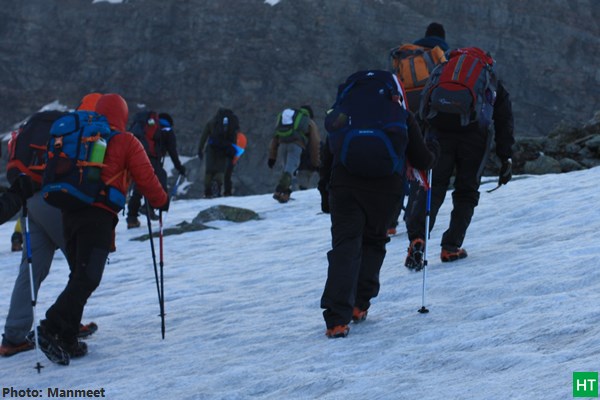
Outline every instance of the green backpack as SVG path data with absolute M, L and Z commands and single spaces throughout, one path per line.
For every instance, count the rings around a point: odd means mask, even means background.
M 301 138 L 305 143 L 307 140 L 307 135 L 310 118 L 308 111 L 303 109 L 297 109 L 287 108 L 278 114 L 277 125 L 275 131 L 275 136 L 279 137 L 280 141 L 284 143 L 293 142 Z

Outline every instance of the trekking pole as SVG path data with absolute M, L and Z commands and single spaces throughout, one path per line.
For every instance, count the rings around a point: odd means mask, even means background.
M 22 216 L 24 220 L 24 224 L 25 242 L 28 266 L 29 278 L 30 282 L 31 298 L 33 317 L 34 344 L 36 355 L 36 360 L 37 360 L 35 368 L 38 372 L 38 374 L 41 373 L 41 369 L 45 367 L 40 363 L 40 351 L 38 343 L 38 336 L 36 312 L 36 302 L 37 302 L 33 277 L 32 256 L 28 216 L 27 202 L 25 199 L 22 204 Z
M 154 269 L 156 285 L 157 289 L 159 305 L 160 309 L 160 315 L 162 320 L 160 325 L 164 324 L 164 309 L 163 300 L 161 294 L 161 290 L 159 282 L 158 270 L 156 260 L 156 255 L 154 246 L 153 235 L 151 225 L 151 219 L 150 215 L 151 211 L 149 203 L 146 198 L 145 205 L 146 203 L 146 212 L 150 243 Z
M 422 305 L 418 312 L 424 314 L 430 312 L 425 306 L 426 282 L 426 273 L 428 261 L 427 257 L 429 236 L 430 236 L 430 231 L 429 227 L 430 223 L 431 196 L 432 186 L 432 170 L 430 169 L 427 176 L 428 183 L 428 187 L 426 205 L 425 232 L 425 243 L 423 255 L 423 262 L 422 289 Z
M 182 176 L 182 174 L 179 174 L 174 186 L 173 187 L 170 194 L 171 199 L 175 198 L 177 194 L 178 189 Z
M 162 338 L 164 341 L 166 327 L 165 329 L 164 294 L 164 280 L 163 269 L 164 265 L 163 250 L 163 211 L 159 209 L 159 255 L 160 277 L 160 289 L 161 311 L 161 330 Z

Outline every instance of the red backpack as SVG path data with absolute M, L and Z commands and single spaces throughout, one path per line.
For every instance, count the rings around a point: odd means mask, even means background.
M 492 121 L 493 107 L 496 96 L 497 80 L 494 68 L 494 60 L 489 54 L 475 47 L 452 50 L 448 55 L 448 61 L 436 67 L 423 91 L 419 112 L 422 119 L 427 120 L 431 126 L 443 130 L 451 130 L 458 131 L 471 130 L 476 125 L 482 129 L 487 128 Z

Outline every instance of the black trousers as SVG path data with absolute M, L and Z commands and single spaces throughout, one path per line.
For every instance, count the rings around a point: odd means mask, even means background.
M 449 250 L 454 250 L 462 246 L 468 228 L 480 197 L 479 189 L 480 183 L 479 169 L 485 155 L 486 141 L 486 135 L 479 132 L 449 133 L 444 132 L 438 134 L 441 151 L 440 159 L 432 172 L 432 183 L 430 221 L 429 231 L 433 228 L 439 210 L 443 203 L 453 175 L 455 176 L 453 184 L 454 189 L 452 194 L 453 206 L 448 229 L 443 233 L 441 246 Z M 414 200 L 410 202 L 410 207 L 407 211 L 406 223 L 409 240 L 425 237 L 426 201 L 427 192 L 421 187 Z
M 46 318 L 42 323 L 50 331 L 57 334 L 65 341 L 72 342 L 76 339 L 85 304 L 90 296 L 100 283 L 112 240 L 112 233 L 117 221 L 117 217 L 109 211 L 91 206 L 74 212 L 63 212 L 63 230 L 65 239 L 66 255 L 70 270 L 69 278 L 66 286 L 55 302 L 46 312 Z
M 128 202 L 127 211 L 127 220 L 134 220 L 138 217 L 141 206 L 141 200 L 143 196 L 137 189 L 134 184 L 133 190 Z M 154 168 L 155 173 L 164 190 L 168 193 L 167 186 L 167 174 L 163 167 L 158 159 L 151 158 L 151 162 Z
M 382 193 L 361 190 L 348 187 L 332 187 L 329 193 L 331 220 L 332 249 L 327 254 L 329 264 L 327 279 L 321 301 L 321 308 L 325 309 L 323 315 L 328 328 L 348 324 L 351 320 L 353 307 L 364 309 L 369 308 L 371 299 L 377 296 L 380 288 L 379 273 L 386 254 L 387 230 L 401 196 L 400 194 Z

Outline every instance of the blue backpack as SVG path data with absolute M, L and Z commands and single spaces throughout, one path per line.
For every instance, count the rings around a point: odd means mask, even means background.
M 334 156 L 333 164 L 342 163 L 351 174 L 369 178 L 390 176 L 394 174 L 402 174 L 405 168 L 405 154 L 408 138 L 406 122 L 408 115 L 397 79 L 391 72 L 376 70 L 354 72 L 339 88 L 337 99 L 325 119 L 325 127 L 329 134 L 328 141 L 330 150 Z
M 86 111 L 75 111 L 60 118 L 51 126 L 46 155 L 46 167 L 44 171 L 42 182 L 42 191 L 44 199 L 50 204 L 63 210 L 75 210 L 100 201 L 118 212 L 124 207 L 125 197 L 119 190 L 104 183 L 100 177 L 107 145 L 111 138 L 120 132 L 111 129 L 105 117 L 94 112 Z

